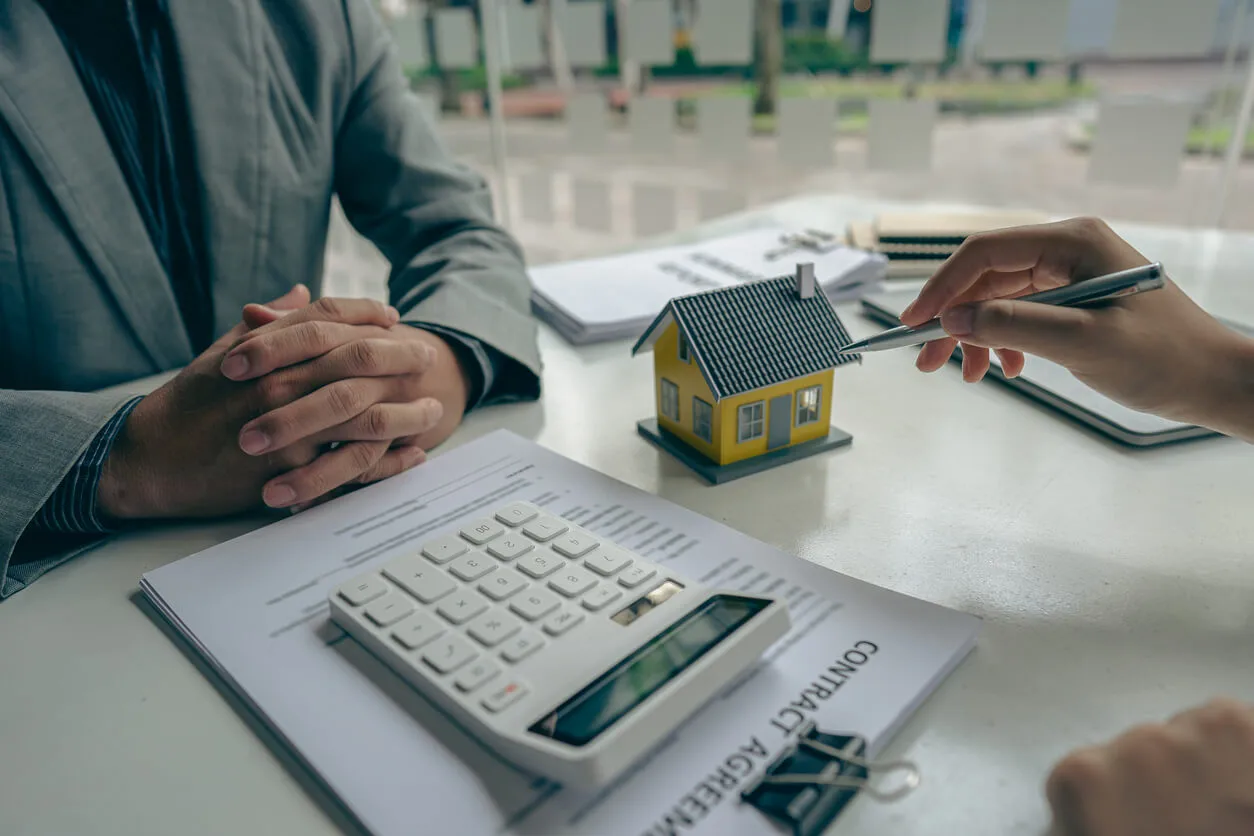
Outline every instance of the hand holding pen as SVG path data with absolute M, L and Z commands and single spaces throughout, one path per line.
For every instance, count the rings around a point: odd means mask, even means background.
M 1161 265 L 1156 263 L 1130 268 L 1115 273 L 1013 298 L 1018 303 L 1075 307 L 1084 307 L 1103 304 L 1135 294 L 1163 288 L 1167 281 Z M 903 325 L 850 344 L 841 349 L 842 353 L 850 354 L 888 350 L 927 342 L 947 334 L 939 316 L 917 327 Z
M 1007 376 L 1022 371 L 1025 351 L 1063 365 L 1091 387 L 1132 408 L 1254 439 L 1254 348 L 1249 340 L 1213 319 L 1172 282 L 1164 278 L 1162 289 L 1109 300 L 1099 306 L 1033 303 L 1021 296 L 1083 284 L 1085 280 L 1149 265 L 1147 259 L 1098 220 L 1078 219 L 986 233 L 969 238 L 938 270 L 901 317 L 905 325 L 917 328 L 938 317 L 943 336 L 925 344 L 915 364 L 923 371 L 934 371 L 945 365 L 958 343 L 963 345 L 963 378 L 978 381 L 988 371 L 990 350 L 997 351 Z

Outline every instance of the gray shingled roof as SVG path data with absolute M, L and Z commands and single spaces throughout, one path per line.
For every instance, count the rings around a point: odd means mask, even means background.
M 841 355 L 836 349 L 853 341 L 820 287 L 810 299 L 798 299 L 792 276 L 748 283 L 672 299 L 632 350 L 634 355 L 671 314 L 688 340 L 716 400 L 861 360 L 859 355 Z

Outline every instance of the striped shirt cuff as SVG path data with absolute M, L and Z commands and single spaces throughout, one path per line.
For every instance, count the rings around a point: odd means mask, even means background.
M 100 519 L 97 506 L 97 489 L 105 461 L 128 416 L 143 397 L 136 397 L 124 405 L 97 434 L 87 449 L 42 507 L 32 522 L 34 529 L 57 534 L 101 534 L 112 530 Z

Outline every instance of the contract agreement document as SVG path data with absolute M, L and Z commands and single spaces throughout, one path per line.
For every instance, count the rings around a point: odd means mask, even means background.
M 694 833 L 728 836 L 775 833 L 772 823 L 739 799 L 739 792 L 810 720 L 827 732 L 860 734 L 874 754 L 973 647 L 980 622 L 971 616 L 854 580 L 763 544 L 718 523 L 584 467 L 502 430 L 442 454 L 414 470 L 152 571 L 142 578 L 142 591 L 206 661 L 358 821 L 373 834 L 596 834 L 600 836 Z M 746 678 L 687 721 L 673 736 L 612 787 L 583 795 L 520 772 L 498 759 L 328 620 L 327 592 L 367 568 L 410 551 L 456 522 L 525 499 L 706 584 L 783 598 L 790 606 L 793 628 Z

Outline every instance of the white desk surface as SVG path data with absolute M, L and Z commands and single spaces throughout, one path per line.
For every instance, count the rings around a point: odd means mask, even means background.
M 833 834 L 1043 834 L 1048 818 L 1040 787 L 1052 763 L 1074 746 L 1101 741 L 1142 720 L 1161 718 L 1218 693 L 1254 698 L 1254 449 L 1224 438 L 1141 452 L 1120 448 L 994 383 L 964 386 L 955 367 L 927 377 L 914 371 L 910 351 L 885 353 L 838 372 L 834 421 L 855 435 L 853 447 L 712 489 L 637 437 L 633 422 L 652 411 L 650 360 L 631 360 L 624 342 L 573 350 L 547 331 L 542 338 L 546 366 L 544 402 L 496 408 L 471 417 L 450 446 L 500 426 L 840 572 L 981 616 L 987 622 L 977 649 L 905 728 L 888 753 L 912 757 L 924 771 L 923 787 L 895 806 L 859 800 L 833 829 Z M 5 834 L 336 833 L 338 816 L 237 704 L 217 689 L 139 601 L 139 574 L 246 530 L 252 523 L 237 521 L 212 526 L 156 528 L 109 544 L 48 575 L 0 606 L 0 828 Z M 1167 266 L 1202 302 L 1226 313 L 1254 315 L 1254 236 L 1124 227 L 1122 231 Z M 712 225 L 701 232 L 716 233 L 771 217 L 830 229 L 888 206 L 816 196 Z M 855 335 L 875 329 L 847 307 Z

